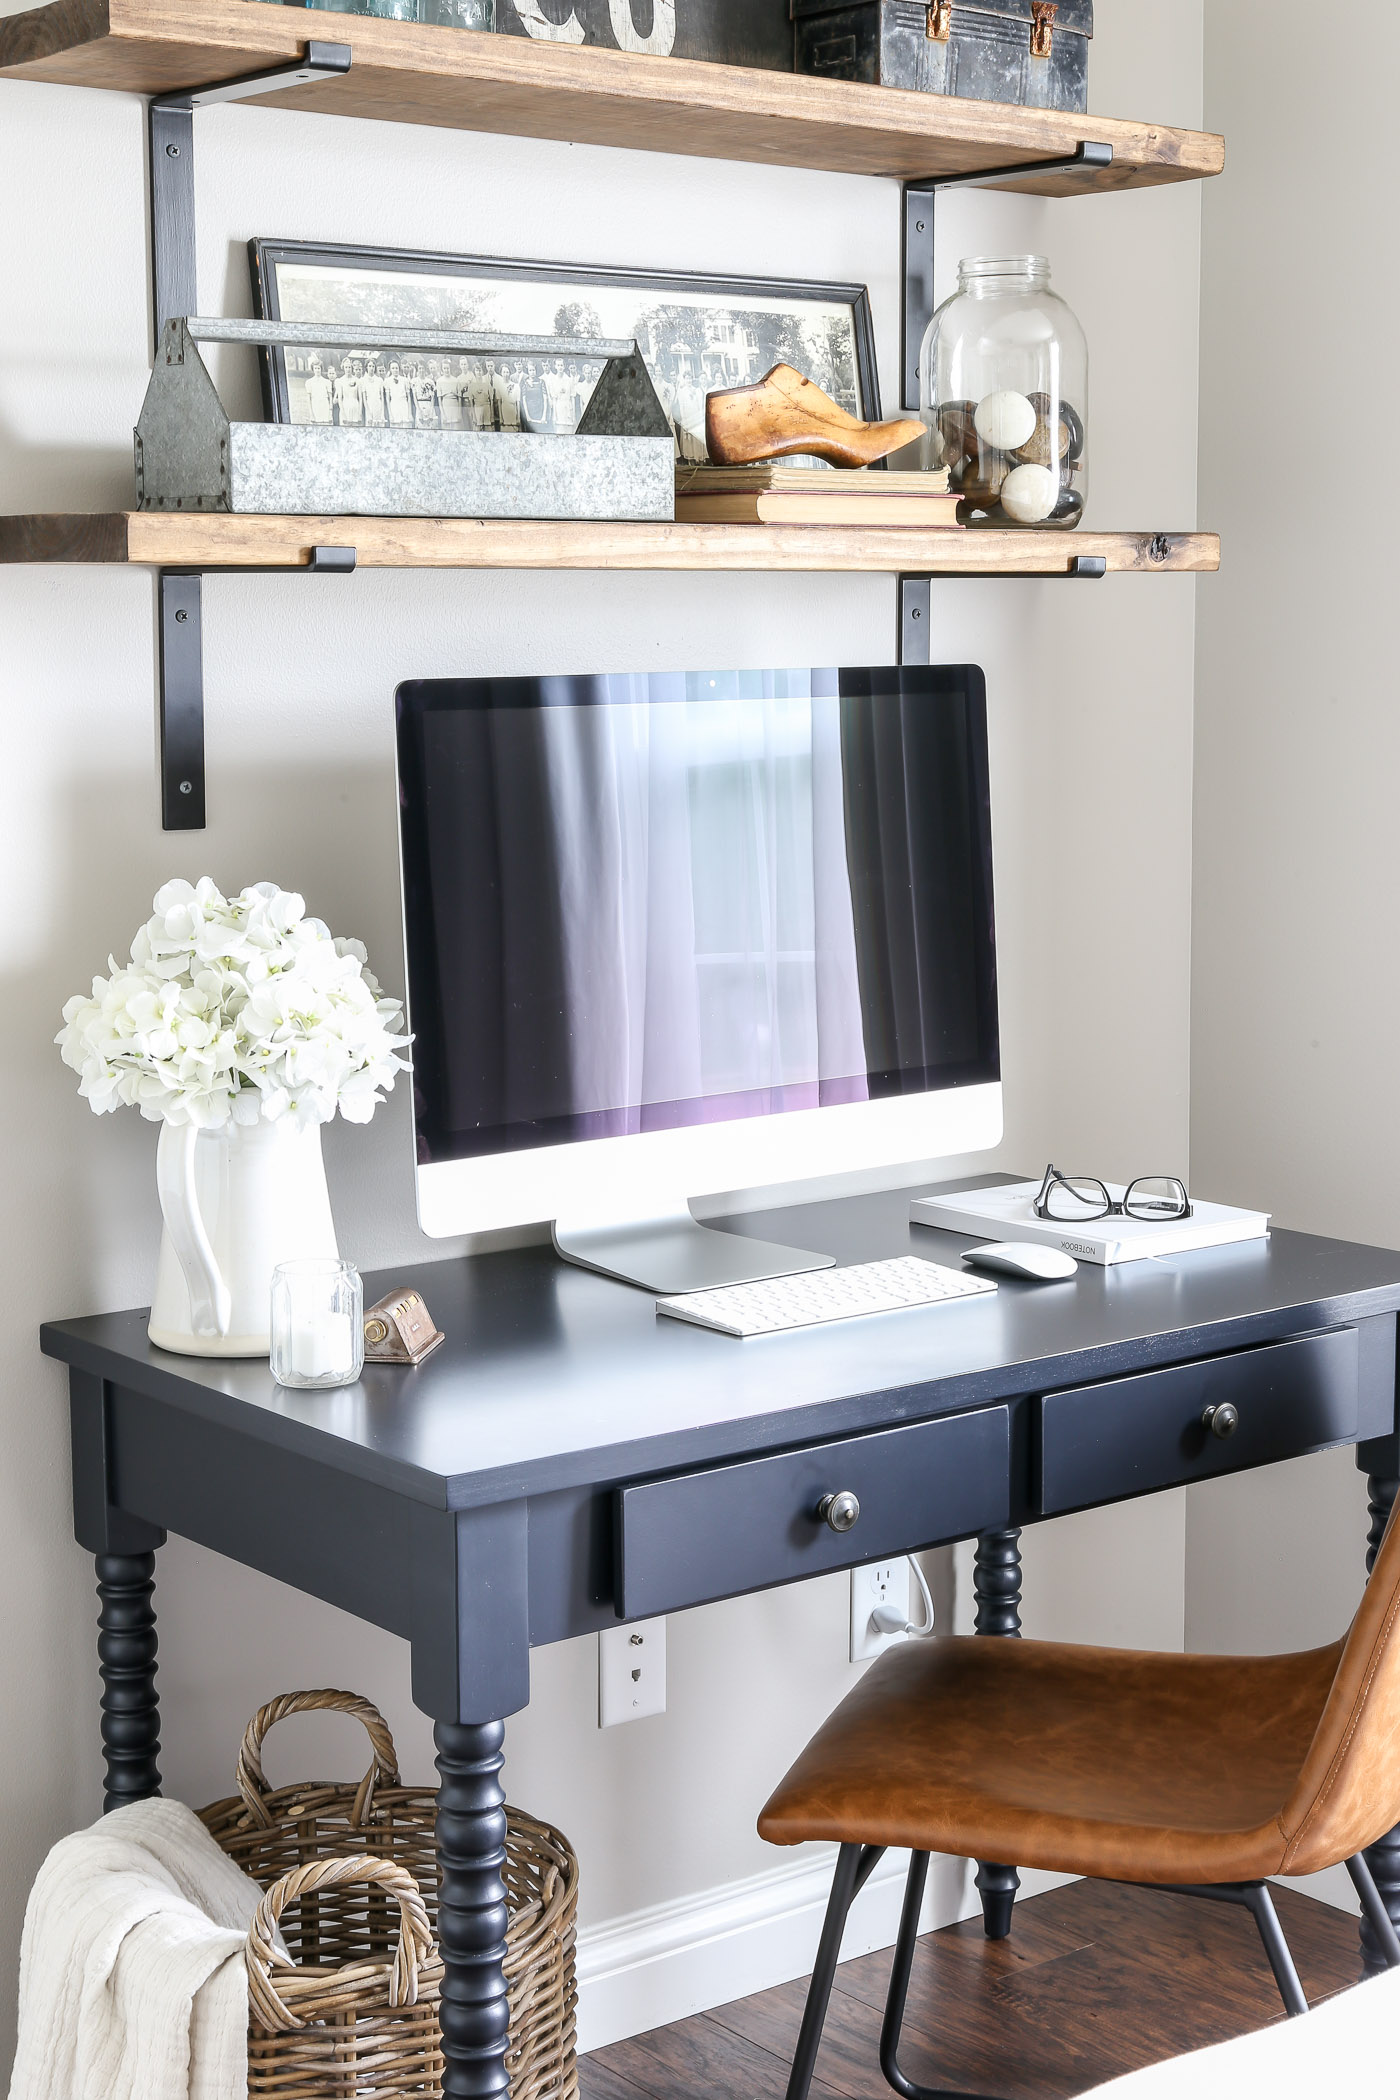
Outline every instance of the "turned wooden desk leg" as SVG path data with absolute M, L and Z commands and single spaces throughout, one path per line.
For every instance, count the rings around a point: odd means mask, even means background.
M 1379 1893 L 1390 1917 L 1400 1929 L 1400 1828 L 1396 1828 L 1369 1849 L 1366 1856 Z M 1400 1479 L 1373 1474 L 1368 1476 L 1370 1524 L 1368 1535 L 1367 1572 L 1371 1571 L 1394 1504 L 1400 1491 Z M 1361 1923 L 1361 1941 L 1366 1973 L 1370 1975 L 1379 1974 L 1387 1965 L 1371 1925 L 1363 1916 Z
M 510 2091 L 506 2065 L 508 2006 L 503 1968 L 508 1914 L 503 1876 L 506 1840 L 505 1799 L 499 1777 L 503 1763 L 504 1724 L 498 1721 L 475 1725 L 437 1720 L 434 1729 L 440 1785 L 436 1822 L 439 1875 L 439 1941 L 444 1964 L 441 2007 L 444 2059 L 443 2100 L 494 2100 Z
M 98 1657 L 102 1682 L 101 1731 L 106 1769 L 104 1812 L 160 1794 L 159 1709 L 155 1685 L 157 1646 L 156 1621 L 153 1603 L 155 1553 L 100 1554 L 95 1557 L 99 1603 Z
M 1011 1529 L 979 1535 L 974 1562 L 975 1631 L 980 1635 L 1020 1638 L 1021 1586 L 1020 1529 Z M 1007 1937 L 1011 1929 L 1014 1902 L 1020 1878 L 1014 1865 L 979 1861 L 975 1879 L 982 1903 L 986 1937 L 996 1940 Z

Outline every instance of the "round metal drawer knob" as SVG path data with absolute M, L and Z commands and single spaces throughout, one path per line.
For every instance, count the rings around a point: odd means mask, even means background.
M 860 1517 L 860 1504 L 855 1494 L 849 1491 L 842 1491 L 838 1493 L 825 1495 L 816 1507 L 818 1520 L 825 1522 L 834 1533 L 843 1534 L 852 1530 Z
M 1224 1440 L 1236 1433 L 1240 1419 L 1238 1409 L 1230 1402 L 1209 1406 L 1202 1415 L 1203 1426 L 1215 1437 Z

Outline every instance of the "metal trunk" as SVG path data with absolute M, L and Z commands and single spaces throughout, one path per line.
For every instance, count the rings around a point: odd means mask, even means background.
M 1092 0 L 920 0 L 790 0 L 798 72 L 934 93 L 1074 112 L 1088 108 L 1088 49 L 1093 30 Z

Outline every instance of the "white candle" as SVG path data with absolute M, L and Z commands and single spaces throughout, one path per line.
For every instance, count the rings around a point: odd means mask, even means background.
M 325 1313 L 312 1316 L 296 1324 L 292 1338 L 292 1370 L 297 1377 L 317 1378 L 335 1375 L 347 1377 L 352 1367 L 354 1354 L 351 1320 L 348 1315 Z

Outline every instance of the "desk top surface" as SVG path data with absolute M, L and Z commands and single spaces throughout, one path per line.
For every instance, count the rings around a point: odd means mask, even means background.
M 1073 1281 L 1051 1286 L 1003 1280 L 995 1295 L 740 1341 L 657 1315 L 651 1295 L 561 1262 L 544 1246 L 365 1275 L 366 1303 L 408 1283 L 419 1288 L 447 1341 L 417 1369 L 368 1365 L 359 1384 L 327 1392 L 285 1390 L 273 1381 L 267 1361 L 176 1357 L 148 1343 L 145 1309 L 48 1324 L 41 1333 L 44 1351 L 81 1370 L 440 1507 L 463 1508 L 731 1458 L 991 1403 L 1014 1395 L 1110 1377 L 1400 1308 L 1400 1253 L 1278 1230 L 1267 1240 L 1107 1268 L 1082 1263 Z M 913 1253 L 954 1266 L 970 1238 L 911 1225 L 908 1202 L 935 1185 L 787 1208 L 723 1222 L 728 1229 L 832 1254 L 841 1265 Z

